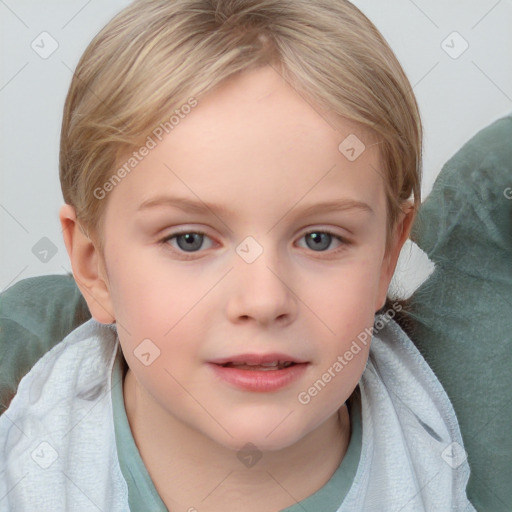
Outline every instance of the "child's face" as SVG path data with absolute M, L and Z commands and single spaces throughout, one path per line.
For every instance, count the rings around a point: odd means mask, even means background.
M 359 343 L 361 350 L 313 396 L 307 392 L 344 355 L 358 335 L 373 324 L 374 313 L 383 303 L 395 261 L 385 255 L 386 229 L 386 201 L 377 150 L 357 127 L 343 122 L 335 132 L 333 121 L 305 100 L 268 66 L 242 75 L 205 97 L 160 143 L 110 192 L 104 220 L 104 250 L 110 298 L 124 355 L 143 393 L 155 411 L 164 412 L 201 434 L 235 450 L 250 441 L 261 449 L 277 449 L 295 443 L 334 415 L 353 391 L 365 367 L 370 346 Z M 243 370 L 251 387 L 259 377 L 270 379 L 267 391 L 244 388 L 225 380 L 234 370 L 222 369 L 210 362 L 243 354 L 265 355 L 274 353 L 285 354 L 292 359 L 307 362 L 291 381 L 279 387 L 277 375 L 290 370 Z M 350 162 L 337 147 L 352 132 L 368 145 L 357 159 Z M 198 204 L 197 212 L 173 207 L 171 197 L 181 197 Z M 305 208 L 338 201 L 341 208 L 305 213 Z M 178 232 L 206 232 L 204 239 L 197 235 L 169 238 Z M 201 210 L 204 205 L 219 205 L 221 209 Z M 327 230 L 342 238 L 324 235 Z M 309 229 L 318 235 L 304 236 Z

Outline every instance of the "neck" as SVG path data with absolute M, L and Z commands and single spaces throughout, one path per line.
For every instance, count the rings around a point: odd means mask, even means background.
M 129 369 L 124 380 L 124 396 L 126 412 L 134 440 L 154 485 L 162 500 L 170 511 L 179 510 L 210 512 L 234 512 L 242 509 L 246 512 L 269 512 L 289 507 L 313 494 L 329 480 L 338 467 L 346 452 L 350 437 L 350 421 L 346 405 L 322 424 L 295 444 L 279 450 L 260 453 L 261 457 L 255 465 L 243 465 L 234 451 L 223 446 L 178 420 L 149 400 Z

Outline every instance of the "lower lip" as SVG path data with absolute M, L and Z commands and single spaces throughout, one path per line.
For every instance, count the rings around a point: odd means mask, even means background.
M 213 370 L 220 379 L 240 389 L 257 392 L 269 392 L 276 391 L 285 387 L 301 377 L 305 371 L 309 363 L 296 364 L 287 368 L 279 370 L 245 370 L 229 367 L 224 367 L 213 363 L 209 363 Z

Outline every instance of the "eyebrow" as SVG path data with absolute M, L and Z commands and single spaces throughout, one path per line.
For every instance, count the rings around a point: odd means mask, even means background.
M 137 209 L 139 212 L 161 206 L 172 207 L 177 208 L 190 213 L 205 214 L 211 213 L 228 216 L 231 212 L 229 209 L 222 205 L 192 200 L 184 197 L 170 196 L 166 195 L 153 197 L 142 202 Z M 325 213 L 338 211 L 359 210 L 368 213 L 374 213 L 373 209 L 366 203 L 362 201 L 347 198 L 318 203 L 314 203 L 298 208 L 292 207 L 284 216 L 296 209 L 296 215 L 312 215 L 318 213 Z

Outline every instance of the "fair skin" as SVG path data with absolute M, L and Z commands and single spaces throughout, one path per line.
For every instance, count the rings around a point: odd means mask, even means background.
M 196 509 L 201 512 L 232 511 L 276 511 L 292 505 L 317 491 L 328 481 L 344 457 L 350 438 L 350 423 L 345 402 L 358 383 L 368 358 L 369 344 L 306 406 L 297 399 L 343 354 L 361 331 L 373 324 L 374 314 L 384 303 L 388 286 L 413 217 L 412 210 L 401 216 L 386 252 L 386 201 L 377 148 L 358 125 L 334 118 L 307 102 L 269 66 L 244 73 L 199 100 L 198 106 L 110 193 L 102 224 L 103 255 L 79 227 L 72 206 L 63 206 L 60 215 L 73 272 L 95 319 L 104 323 L 116 322 L 123 353 L 130 368 L 124 382 L 125 407 L 134 439 L 159 494 L 170 511 Z M 309 363 L 300 378 L 280 390 L 265 393 L 238 389 L 216 378 L 207 362 L 216 357 L 245 353 L 286 352 Z M 166 195 L 180 196 L 201 203 L 222 205 L 227 211 L 185 212 L 164 202 L 141 208 L 142 203 Z M 366 143 L 366 150 L 352 163 L 338 149 L 339 143 L 353 132 Z M 146 367 L 133 353 L 145 338 L 159 348 L 161 355 Z M 247 263 L 235 250 L 250 235 L 264 251 L 253 263 Z M 253 467 L 244 466 L 236 453 L 250 441 L 263 456 Z M 304 207 L 330 201 L 344 201 L 343 209 L 305 214 Z M 198 248 L 188 252 L 184 237 L 169 238 L 179 230 L 188 233 L 205 232 L 208 236 L 195 235 Z M 324 235 L 320 251 L 306 231 L 329 232 L 336 236 Z

